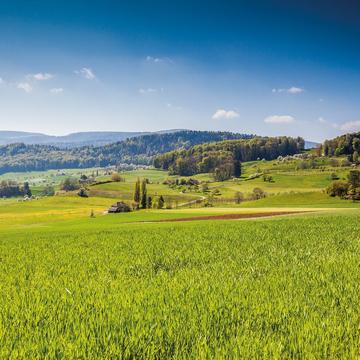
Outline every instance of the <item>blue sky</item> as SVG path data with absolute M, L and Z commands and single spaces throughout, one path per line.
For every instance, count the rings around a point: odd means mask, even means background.
M 205 130 L 226 130 L 264 135 L 299 135 L 311 140 L 319 141 L 345 132 L 360 130 L 360 8 L 355 1 L 284 1 L 280 0 L 226 1 L 187 1 L 143 1 L 75 0 L 71 1 L 43 0 L 34 1 L 5 0 L 0 2 L 0 129 L 45 132 L 51 134 L 64 134 L 76 131 L 104 130 L 125 131 L 146 131 L 176 128 L 185 128 Z

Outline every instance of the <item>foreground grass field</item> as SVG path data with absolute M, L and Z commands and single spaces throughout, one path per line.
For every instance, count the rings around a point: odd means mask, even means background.
M 155 359 L 292 358 L 334 358 L 359 359 L 360 330 L 360 234 L 360 203 L 329 197 L 323 190 L 331 181 L 334 170 L 339 178 L 345 178 L 348 169 L 338 168 L 295 170 L 296 163 L 253 162 L 244 164 L 243 178 L 216 184 L 207 173 L 195 176 L 199 180 L 209 182 L 209 192 L 162 184 L 169 176 L 166 172 L 151 169 L 122 173 L 126 181 L 105 183 L 89 186 L 89 198 L 81 198 L 73 192 L 26 201 L 19 199 L 0 199 L 0 359 L 84 359 L 151 358 Z M 139 177 L 149 179 L 148 194 L 155 197 L 161 195 L 186 206 L 175 209 L 155 209 L 136 211 L 127 214 L 105 215 L 106 209 L 116 200 L 132 201 L 135 180 Z M 203 207 L 203 203 L 193 204 L 192 199 L 202 199 L 215 189 L 219 191 L 218 198 L 232 199 L 236 191 L 251 192 L 254 187 L 261 187 L 268 193 L 265 198 L 254 201 L 216 203 L 214 207 Z M 53 184 L 58 190 L 61 179 L 69 175 L 80 175 L 73 169 L 64 175 L 53 172 L 18 174 L 18 181 L 31 180 L 39 193 L 43 184 Z M 256 171 L 270 172 L 274 182 L 264 182 L 261 177 L 247 180 Z M 235 220 L 238 216 L 266 216 L 280 213 L 286 216 Z M 231 216 L 234 220 L 214 220 L 213 216 L 220 218 Z M 102 175 L 99 180 L 110 180 L 110 175 Z M 88 169 L 87 175 L 97 170 Z
M 179 223 L 129 223 L 122 215 L 79 218 L 57 221 L 44 228 L 41 224 L 9 231 L 3 227 L 0 240 L 0 358 L 26 359 L 35 358 L 302 358 L 359 358 L 360 294 L 360 215 L 358 210 L 342 209 L 280 218 L 234 221 Z M 161 218 L 165 211 L 144 215 Z M 197 213 L 201 210 L 190 209 L 177 212 Z M 219 209 L 202 211 L 216 213 Z

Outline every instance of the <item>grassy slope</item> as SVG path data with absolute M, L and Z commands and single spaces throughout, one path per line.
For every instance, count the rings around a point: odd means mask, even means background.
M 35 228 L 2 233 L 0 240 L 0 358 L 71 357 L 87 358 L 135 357 L 220 358 L 254 358 L 258 357 L 285 358 L 355 358 L 359 356 L 359 307 L 360 279 L 358 269 L 360 258 L 359 230 L 356 226 L 360 219 L 358 210 L 343 210 L 332 213 L 250 221 L 231 221 L 166 224 L 122 224 L 117 221 L 122 216 L 106 216 L 76 221 L 69 227 L 56 222 L 46 232 Z M 97 226 L 88 226 L 91 220 Z
M 239 207 L 144 211 L 117 215 L 103 215 L 103 211 L 115 200 L 131 196 L 137 176 L 150 178 L 149 193 L 178 194 L 182 200 L 203 195 L 199 193 L 179 194 L 177 190 L 161 184 L 168 174 L 154 170 L 138 171 L 125 174 L 127 182 L 106 184 L 94 187 L 98 196 L 104 191 L 107 197 L 56 196 L 27 202 L 0 199 L 0 358 L 68 357 L 99 358 L 121 357 L 236 358 L 276 357 L 355 358 L 359 356 L 359 285 L 359 204 L 328 197 L 320 190 L 330 182 L 329 174 L 335 170 L 344 177 L 346 170 L 339 168 L 320 172 L 313 170 L 294 172 L 289 165 L 281 167 L 270 163 L 245 163 L 244 177 L 254 172 L 254 165 L 271 168 L 275 183 L 264 183 L 262 179 L 214 184 L 210 187 L 221 186 L 222 197 L 233 196 L 234 191 L 250 191 L 257 185 L 272 193 L 282 193 L 261 200 L 243 203 Z M 260 206 L 264 212 L 276 208 L 293 207 L 304 210 L 322 208 L 318 213 L 254 220 L 156 224 L 138 223 L 169 218 L 240 212 L 256 212 Z M 203 174 L 196 177 L 206 181 L 210 175 Z M 91 209 L 97 215 L 90 219 Z M 358 208 L 333 210 L 342 207 Z

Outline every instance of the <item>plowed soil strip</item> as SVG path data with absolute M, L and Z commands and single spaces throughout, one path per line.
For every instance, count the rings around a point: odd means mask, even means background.
M 280 212 L 269 212 L 249 213 L 227 214 L 217 215 L 199 216 L 189 217 L 170 219 L 164 219 L 152 222 L 179 222 L 192 221 L 215 220 L 230 220 L 245 219 L 252 218 L 269 217 L 283 215 L 297 214 L 301 213 L 305 213 L 307 211 L 284 211 Z

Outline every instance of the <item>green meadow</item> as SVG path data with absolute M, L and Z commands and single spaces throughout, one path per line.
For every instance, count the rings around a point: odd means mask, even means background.
M 323 190 L 331 181 L 330 174 L 335 172 L 342 178 L 348 169 L 339 168 L 296 170 L 287 164 L 282 167 L 274 162 L 245 163 L 241 180 L 215 183 L 208 174 L 196 175 L 197 180 L 208 181 L 210 190 L 219 189 L 221 199 L 232 198 L 237 191 L 251 192 L 254 187 L 262 187 L 268 195 L 259 200 L 219 204 L 212 207 L 195 207 L 187 201 L 208 196 L 200 190 L 171 187 L 163 183 L 169 176 L 164 171 L 142 170 L 121 174 L 126 182 L 112 182 L 89 187 L 90 197 L 82 198 L 71 192 L 27 201 L 16 199 L 0 199 L 0 359 L 118 359 L 147 358 L 151 359 L 298 358 L 328 358 L 359 359 L 360 296 L 360 207 L 357 203 L 327 196 Z M 148 191 L 151 196 L 163 195 L 185 204 L 182 208 L 141 210 L 123 214 L 104 214 L 108 207 L 116 200 L 131 201 L 135 182 L 139 178 L 149 178 Z M 213 220 L 211 216 L 227 215 L 272 214 L 283 210 L 287 215 L 235 220 Z M 260 178 L 246 180 L 259 167 L 267 167 L 275 182 L 267 183 Z M 18 174 L 19 182 L 30 176 L 60 183 L 52 172 Z M 210 220 L 180 221 L 207 215 Z M 109 180 L 109 176 L 102 174 L 100 180 Z

